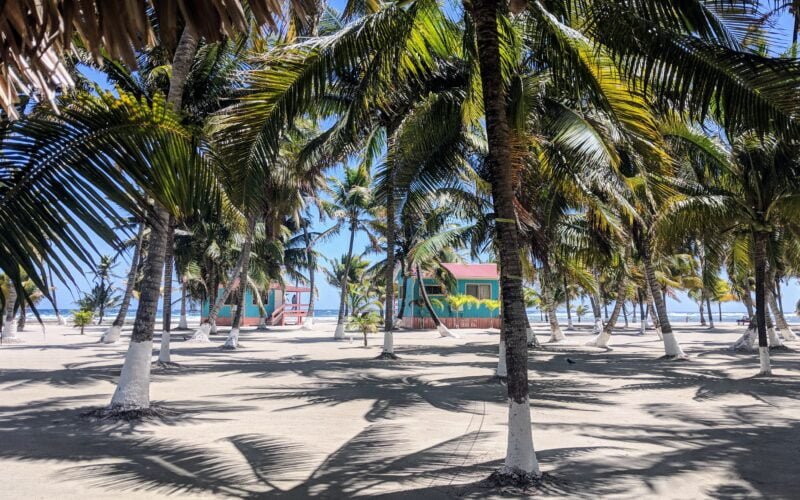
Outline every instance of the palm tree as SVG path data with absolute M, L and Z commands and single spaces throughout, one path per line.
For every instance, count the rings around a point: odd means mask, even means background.
M 16 288 L 8 275 L 3 275 L 2 292 L 3 292 L 4 306 L 5 313 L 2 330 L 0 337 L 0 342 L 5 343 L 18 343 L 22 341 L 17 336 L 17 323 L 14 319 L 15 315 L 15 309 L 18 297 L 16 292 Z
M 124 325 L 127 314 L 134 291 L 136 286 L 137 278 L 142 260 L 142 254 L 145 237 L 145 223 L 139 223 L 137 233 L 134 241 L 129 270 L 125 288 L 119 308 L 118 312 L 111 326 L 106 330 L 101 338 L 102 343 L 114 343 L 118 342 L 121 334 L 121 330 Z
M 346 319 L 345 308 L 348 288 L 349 267 L 353 257 L 353 246 L 356 233 L 366 229 L 365 223 L 372 205 L 372 197 L 370 191 L 370 174 L 365 164 L 355 167 L 345 167 L 342 180 L 333 178 L 329 179 L 330 185 L 328 189 L 331 199 L 322 203 L 328 215 L 337 219 L 339 227 L 346 227 L 349 233 L 348 250 L 344 261 L 345 265 L 340 291 L 340 301 L 337 320 L 337 324 L 334 339 L 344 339 L 345 317 Z
M 622 64 L 617 65 L 628 75 L 635 74 L 661 103 L 683 105 L 694 116 L 704 115 L 714 102 L 713 112 L 725 111 L 726 118 L 733 123 L 746 123 L 765 128 L 773 125 L 793 131 L 792 113 L 797 107 L 788 77 L 794 70 L 787 65 L 762 64 L 762 57 L 742 49 L 724 25 L 680 4 L 673 9 L 653 8 L 649 18 L 639 16 L 636 8 L 620 4 L 596 8 L 595 2 L 582 2 L 565 5 L 561 2 L 537 2 L 527 5 L 525 34 L 537 64 L 555 66 L 559 83 L 576 95 L 595 97 L 607 108 L 610 95 L 625 101 L 624 85 L 605 95 L 585 63 L 601 44 Z M 327 80 L 340 81 L 339 75 L 352 74 L 363 62 L 386 48 L 399 47 L 400 52 L 391 53 L 401 75 L 410 73 L 409 64 L 419 61 L 429 63 L 432 52 L 425 44 L 428 31 L 414 23 L 430 12 L 430 2 L 416 1 L 399 9 L 393 5 L 358 19 L 335 36 L 275 52 L 264 67 L 254 70 L 248 78 L 249 89 L 236 117 L 246 124 L 239 140 L 275 146 L 277 138 L 268 136 L 306 110 L 309 103 L 324 96 L 329 87 Z M 514 360 L 509 383 L 510 410 L 518 409 L 527 398 L 526 353 L 519 338 L 527 324 L 521 299 L 519 239 L 515 225 L 513 172 L 505 90 L 509 88 L 502 75 L 510 63 L 497 31 L 510 25 L 503 15 L 505 1 L 485 0 L 465 6 L 476 36 L 465 44 L 477 58 L 469 63 L 480 67 L 489 151 L 488 162 L 496 217 L 501 223 L 497 230 L 503 277 L 504 319 L 516 347 L 508 351 Z M 537 470 L 528 431 L 529 417 L 518 416 L 510 427 L 522 453 L 508 455 L 507 468 L 531 473 Z M 658 306 L 667 334 L 664 339 L 672 339 L 664 308 Z M 405 45 L 404 35 L 416 27 L 416 43 Z M 742 60 L 752 71 L 740 75 L 735 69 Z M 354 121 L 345 119 L 335 131 L 353 127 Z M 709 91 L 700 94 L 691 91 L 696 83 Z M 635 126 L 638 118 L 628 120 L 638 133 L 647 127 Z M 424 75 L 429 65 L 420 63 L 417 74 Z M 406 50 L 415 51 L 414 57 L 402 58 Z M 565 26 L 561 20 L 568 20 L 575 26 Z M 648 141 L 634 141 L 637 148 Z M 512 35 L 501 40 L 515 40 Z
M 769 263 L 768 249 L 776 246 L 775 236 L 784 231 L 796 234 L 795 224 L 799 213 L 796 201 L 800 196 L 798 155 L 793 144 L 785 142 L 774 136 L 745 131 L 729 135 L 734 138 L 729 146 L 705 137 L 697 130 L 687 126 L 674 125 L 672 139 L 688 147 L 704 160 L 704 168 L 713 170 L 714 174 L 700 179 L 702 191 L 676 207 L 664 221 L 664 228 L 679 216 L 688 230 L 713 231 L 721 226 L 719 221 L 725 221 L 723 226 L 727 232 L 747 231 L 751 234 L 752 255 L 755 278 L 755 312 L 762 374 L 770 374 L 769 345 L 780 345 L 780 340 L 768 326 L 771 321 L 767 308 L 770 301 L 770 292 L 775 262 Z

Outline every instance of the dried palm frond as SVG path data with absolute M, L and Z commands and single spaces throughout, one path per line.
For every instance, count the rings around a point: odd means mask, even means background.
M 247 31 L 248 23 L 247 9 L 257 24 L 275 28 L 284 6 L 279 0 L 119 0 L 113 2 L 97 0 L 6 0 L 0 2 L 0 105 L 13 119 L 18 114 L 13 105 L 19 93 L 28 93 L 36 88 L 46 100 L 53 101 L 57 88 L 72 85 L 72 79 L 63 61 L 64 55 L 70 52 L 76 39 L 99 61 L 105 56 L 122 61 L 131 67 L 136 67 L 135 51 L 156 42 L 156 32 L 160 43 L 169 49 L 174 47 L 183 22 L 191 25 L 199 35 L 210 41 L 219 41 L 222 37 Z M 302 20 L 306 18 L 308 0 L 292 0 L 293 18 Z

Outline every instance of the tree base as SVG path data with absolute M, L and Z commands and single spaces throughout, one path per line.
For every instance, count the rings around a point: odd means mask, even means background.
M 772 352 L 778 351 L 781 352 L 795 352 L 795 350 L 785 345 L 774 345 L 769 347 L 771 353 Z
M 7 338 L 3 339 L 0 343 L 0 345 L 5 344 L 21 344 L 25 343 L 22 339 L 15 337 L 11 338 Z
M 91 420 L 114 421 L 143 421 L 156 419 L 160 419 L 179 414 L 177 411 L 154 405 L 152 405 L 148 408 L 137 408 L 125 409 L 118 407 L 107 407 L 87 411 L 80 414 L 80 417 Z
M 658 360 L 663 361 L 685 362 L 689 362 L 690 360 L 689 356 L 685 355 L 665 355 L 658 358 Z
M 503 490 L 504 492 L 516 495 L 522 494 L 528 492 L 533 489 L 539 489 L 543 482 L 552 480 L 547 473 L 538 475 L 519 471 L 513 471 L 503 467 L 493 472 L 488 478 L 480 482 L 480 487 Z
M 393 353 L 388 353 L 390 352 L 383 351 L 381 354 L 374 358 L 376 360 L 396 360 L 400 359 L 400 357 Z
M 169 361 L 169 362 L 160 361 L 152 362 L 152 369 L 156 369 L 168 371 L 174 370 L 178 370 L 182 368 L 182 365 L 178 364 L 179 363 Z
M 226 343 L 219 347 L 220 349 L 225 350 L 237 350 L 245 347 L 244 346 L 244 345 L 240 343 L 235 343 L 237 344 L 233 345 Z

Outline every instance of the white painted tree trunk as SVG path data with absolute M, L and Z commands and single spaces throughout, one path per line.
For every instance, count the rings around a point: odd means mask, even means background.
M 561 330 L 558 321 L 555 310 L 555 307 L 551 300 L 550 300 L 548 296 L 546 305 L 549 323 L 551 332 L 551 338 L 547 341 L 551 343 L 565 340 L 565 336 Z
M 265 331 L 268 329 L 266 323 L 266 317 L 262 316 L 259 318 L 259 322 L 257 326 L 257 330 L 260 331 Z
M 211 326 L 209 323 L 203 323 L 194 333 L 188 342 L 205 343 L 209 343 L 211 342 L 209 337 Z
M 771 368 L 769 351 L 769 347 L 759 347 L 760 369 L 760 375 L 771 375 Z
M 497 376 L 501 378 L 505 378 L 508 376 L 506 358 L 506 345 L 505 340 L 501 338 L 499 342 L 499 349 L 498 362 L 496 372 Z
M 460 336 L 455 333 L 454 333 L 447 328 L 443 323 L 440 323 L 437 327 L 437 331 L 439 332 L 440 336 L 441 337 L 445 337 L 460 338 Z
M 60 313 L 57 313 L 57 325 L 61 326 L 65 326 L 66 325 L 66 321 Z
M 567 330 L 569 331 L 573 331 L 574 330 L 574 326 L 573 321 L 571 317 L 569 317 L 568 320 Z
M 161 337 L 160 341 L 159 356 L 159 362 L 166 363 L 171 363 L 171 352 L 170 347 L 171 335 L 170 331 L 163 331 Z
M 775 318 L 775 323 L 783 339 L 787 341 L 795 341 L 799 339 L 792 330 L 781 311 L 774 293 L 768 292 L 767 297 L 768 303 L 773 315 Z
M 149 384 L 153 344 L 152 341 L 138 342 L 131 341 L 127 351 L 117 388 L 111 400 L 110 409 L 126 411 L 140 409 L 146 409 L 150 407 L 149 390 Z
M 675 357 L 686 357 L 680 346 L 674 333 L 664 334 L 663 335 L 663 331 L 661 337 L 664 343 L 665 353 L 666 356 Z
M 305 330 L 314 330 L 314 318 L 312 317 L 306 317 L 303 322 L 303 324 L 302 328 Z
M 344 323 L 337 323 L 336 330 L 335 329 L 334 339 L 335 339 L 339 340 L 344 338 L 345 334 L 344 327 L 345 327 Z
M 109 328 L 108 327 L 101 338 L 101 341 L 106 344 L 111 344 L 119 342 L 121 335 L 121 327 L 112 324 Z
M 182 330 L 189 329 L 188 322 L 188 318 L 186 314 L 182 313 L 180 316 L 179 324 L 178 324 L 177 328 Z
M 788 327 L 782 328 L 780 328 L 780 334 L 782 338 L 786 341 L 797 341 L 798 339 L 797 335 L 795 334 L 791 328 L 787 326 Z
M 217 334 L 218 330 L 217 327 L 216 320 L 213 321 L 209 323 L 210 327 L 209 334 Z
M 508 437 L 507 453 L 503 473 L 523 473 L 537 476 L 541 474 L 533 446 L 529 398 L 525 397 L 524 401 L 520 403 L 509 400 Z
M 590 341 L 586 343 L 586 347 L 587 346 L 602 348 L 607 348 L 609 341 L 611 337 L 611 332 L 604 329 L 601 333 L 596 336 Z
M 9 278 L 8 283 L 8 293 L 5 298 L 5 316 L 4 323 L 0 337 L 3 343 L 19 343 L 22 341 L 17 336 L 17 321 L 15 321 L 14 307 L 17 300 L 17 296 L 16 289 L 13 282 Z
M 783 344 L 774 327 L 770 326 L 767 331 L 768 335 L 769 345 L 772 347 L 782 347 Z
M 3 327 L 2 332 L 2 343 L 18 343 L 22 341 L 17 337 L 17 323 L 12 316 L 10 322 L 7 318 Z
M 225 343 L 224 342 L 223 348 L 228 349 L 237 349 L 239 346 L 238 340 L 239 338 L 239 328 L 232 328 L 230 331 Z
M 642 319 L 641 320 L 639 324 L 639 335 L 645 335 L 646 331 L 646 320 Z
M 592 328 L 592 333 L 596 335 L 600 334 L 603 330 L 603 322 L 601 317 L 596 317 L 594 321 L 593 330 Z
M 529 326 L 526 331 L 528 344 L 531 345 L 536 348 L 540 348 L 541 346 L 539 341 L 532 328 Z
M 390 328 L 384 332 L 383 353 L 394 354 L 394 349 L 393 334 Z
M 733 350 L 742 351 L 749 351 L 751 352 L 755 350 L 755 343 L 757 336 L 757 330 L 753 327 L 746 330 L 744 334 L 737 339 L 732 346 Z

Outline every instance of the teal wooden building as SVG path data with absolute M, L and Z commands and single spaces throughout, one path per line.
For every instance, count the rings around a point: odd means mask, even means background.
M 293 324 L 302 325 L 307 312 L 310 288 L 295 286 L 282 286 L 277 283 L 273 283 L 268 290 L 261 291 L 260 295 L 265 309 L 265 321 L 267 325 L 280 325 Z M 261 317 L 256 296 L 248 288 L 245 293 L 244 309 L 241 320 L 241 326 L 253 326 L 258 325 Z M 230 326 L 238 299 L 239 290 L 233 290 L 220 311 L 216 322 L 217 326 Z M 210 303 L 208 299 L 202 303 L 201 315 L 203 319 L 208 317 L 210 309 Z
M 437 280 L 423 275 L 423 285 L 430 299 L 438 299 L 441 305 L 434 304 L 433 308 L 442 323 L 449 328 L 499 328 L 501 323 L 499 309 L 491 310 L 484 305 L 469 305 L 464 307 L 462 311 L 454 311 L 448 304 L 445 298 L 448 293 L 460 295 L 470 295 L 480 300 L 486 299 L 499 300 L 500 293 L 498 268 L 496 264 L 470 264 L 446 263 L 442 265 L 452 274 L 456 281 L 454 289 L 449 291 L 444 289 Z M 401 325 L 406 328 L 421 329 L 434 329 L 435 325 L 423 301 L 420 288 L 415 277 L 409 277 L 406 288 L 408 296 L 398 299 L 404 302 L 405 307 Z M 398 290 L 403 290 L 403 277 L 399 276 Z

